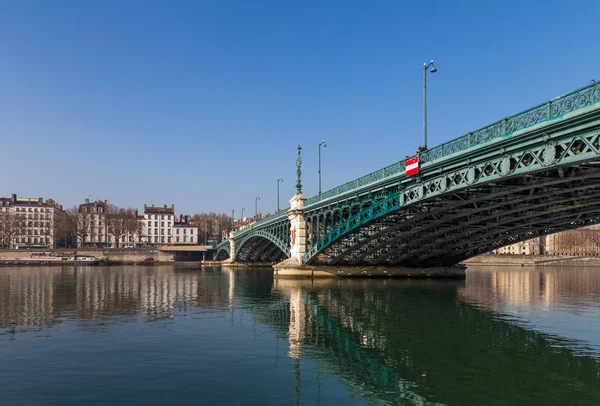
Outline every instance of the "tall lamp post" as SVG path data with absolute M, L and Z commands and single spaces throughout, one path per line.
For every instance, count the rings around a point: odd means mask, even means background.
M 255 200 L 255 217 L 259 216 L 258 215 L 257 204 L 258 200 L 260 200 L 260 197 L 256 197 Z
M 427 150 L 427 90 L 426 86 L 427 74 L 427 70 L 431 67 L 430 72 L 433 73 L 437 72 L 436 68 L 432 59 L 430 63 L 424 63 L 423 68 L 423 146 L 423 150 Z
M 280 198 L 279 200 L 280 194 L 280 182 L 283 182 L 283 178 L 279 177 L 277 181 L 277 213 L 279 213 L 280 209 Z
M 321 192 L 321 147 L 327 147 L 325 140 L 323 140 L 319 145 L 318 164 L 318 193 L 320 196 Z

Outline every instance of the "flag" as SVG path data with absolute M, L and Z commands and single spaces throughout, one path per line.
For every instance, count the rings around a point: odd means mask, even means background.
M 417 156 L 410 158 L 405 161 L 405 175 L 408 177 L 419 174 L 419 157 L 417 154 Z

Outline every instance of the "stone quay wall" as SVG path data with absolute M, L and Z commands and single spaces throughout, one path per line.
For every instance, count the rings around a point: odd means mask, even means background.
M 29 258 L 33 252 L 42 252 L 51 254 L 54 253 L 59 256 L 79 255 L 94 256 L 102 260 L 107 263 L 121 263 L 130 264 L 142 262 L 151 258 L 156 262 L 166 263 L 170 263 L 174 262 L 174 253 L 170 252 L 165 252 L 155 249 L 108 249 L 94 248 L 76 249 L 71 248 L 67 249 L 41 250 L 0 250 L 0 259 L 12 260 Z

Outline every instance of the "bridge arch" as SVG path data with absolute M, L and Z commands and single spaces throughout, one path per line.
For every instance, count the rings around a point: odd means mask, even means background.
M 215 260 L 222 261 L 227 259 L 230 258 L 230 245 L 228 241 L 226 242 L 228 243 L 220 245 L 217 248 L 215 256 Z
M 236 251 L 234 260 L 242 262 L 279 262 L 290 257 L 290 247 L 283 239 L 279 238 L 266 230 L 258 229 L 260 230 L 252 230 L 236 241 Z

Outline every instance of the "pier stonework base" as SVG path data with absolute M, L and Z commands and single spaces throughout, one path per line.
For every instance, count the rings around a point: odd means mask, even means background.
M 232 230 L 229 234 L 229 238 L 228 238 L 230 246 L 230 257 L 221 263 L 225 265 L 233 263 L 235 259 L 235 241 L 233 237 L 234 236 L 234 232 Z
M 307 243 L 307 231 L 306 222 L 303 215 L 303 211 L 304 203 L 307 199 L 305 195 L 301 193 L 296 195 L 290 200 L 291 208 L 286 214 L 290 221 L 290 258 L 279 263 L 274 266 L 275 271 L 274 275 L 276 278 L 281 277 L 291 277 L 296 278 L 320 276 L 327 276 L 329 277 L 336 276 L 329 273 L 321 272 L 317 273 L 323 275 L 315 275 L 314 267 L 303 264 L 303 258 L 306 253 Z
M 296 263 L 300 265 L 306 252 L 306 222 L 303 216 L 303 211 L 304 203 L 308 198 L 303 194 L 297 194 L 290 200 L 291 208 L 286 214 L 290 221 L 290 229 L 291 259 L 295 260 Z

